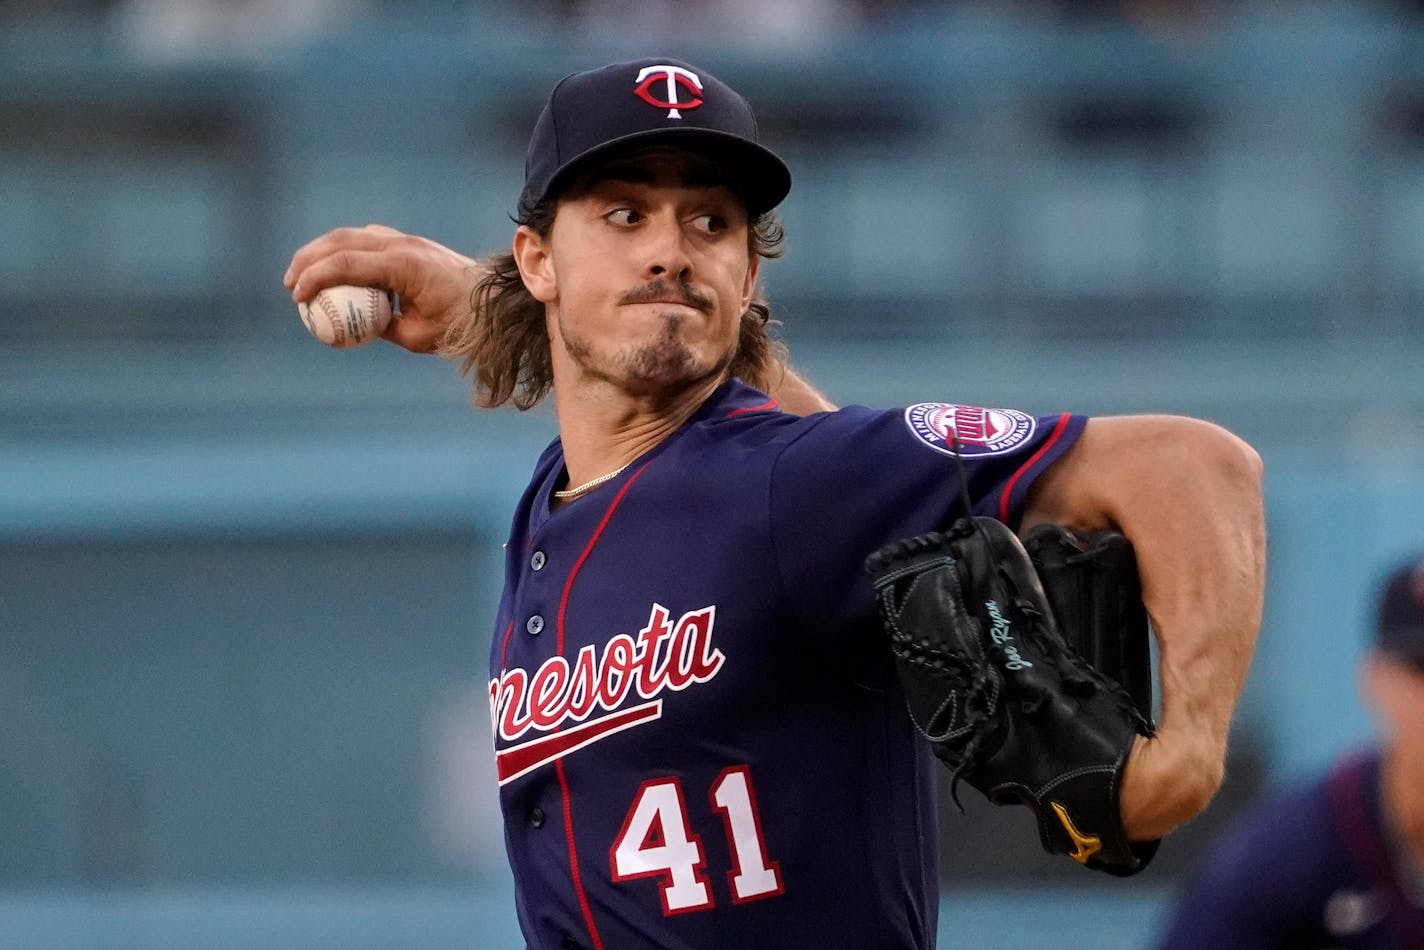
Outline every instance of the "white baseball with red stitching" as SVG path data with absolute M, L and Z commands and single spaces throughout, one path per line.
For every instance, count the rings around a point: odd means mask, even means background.
M 391 301 L 387 293 L 376 288 L 342 285 L 323 289 L 309 301 L 298 304 L 299 314 L 308 331 L 322 343 L 337 348 L 348 348 L 362 345 L 380 336 L 393 317 Z

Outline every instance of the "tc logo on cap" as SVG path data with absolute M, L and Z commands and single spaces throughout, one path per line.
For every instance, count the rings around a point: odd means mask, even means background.
M 701 94 L 703 86 L 697 74 L 685 68 L 673 65 L 654 65 L 641 68 L 635 81 L 635 94 L 655 108 L 665 108 L 669 110 L 667 119 L 681 119 L 680 109 L 692 110 L 704 103 Z M 665 99 L 658 99 L 652 87 L 663 84 Z M 678 98 L 681 90 L 689 97 L 685 99 Z

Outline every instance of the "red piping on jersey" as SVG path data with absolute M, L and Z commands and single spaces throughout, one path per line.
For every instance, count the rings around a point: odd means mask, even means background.
M 773 410 L 778 408 L 778 404 L 774 399 L 770 399 L 766 402 L 756 406 L 739 408 L 728 413 L 724 418 L 730 418 L 745 413 Z
M 1013 490 L 1018 480 L 1039 461 L 1060 439 L 1070 420 L 1070 414 L 1065 413 L 1060 416 L 1053 432 L 1045 442 L 1006 482 L 1001 492 L 998 516 L 999 520 L 1007 523 L 1009 519 L 1009 508 Z
M 1420 946 L 1424 935 L 1424 914 L 1408 897 L 1401 882 L 1404 871 L 1399 870 L 1377 825 L 1368 777 L 1370 753 L 1358 752 L 1332 770 L 1327 780 L 1327 792 L 1339 832 L 1353 863 L 1361 874 L 1389 895 L 1386 919 L 1400 947 Z
M 582 914 L 594 945 L 595 950 L 604 950 L 604 946 L 591 914 L 591 908 L 582 884 L 572 824 L 571 807 L 571 798 L 562 758 L 554 761 L 555 769 L 561 792 L 563 814 L 567 845 L 570 856 L 571 876 Z
M 501 671 L 507 670 L 507 652 L 514 626 L 513 620 L 511 620 L 505 634 L 501 649 L 500 662 L 500 667 Z
M 563 656 L 565 644 L 565 622 L 566 610 L 573 583 L 584 562 L 590 554 L 610 520 L 614 512 L 630 488 L 646 468 L 651 464 L 651 459 L 633 473 L 615 496 L 601 520 L 593 532 L 586 546 L 573 566 L 566 581 L 561 597 L 557 618 L 557 637 L 556 648 L 558 655 Z
M 582 883 L 572 822 L 570 791 L 562 759 L 557 759 L 554 764 L 561 792 L 564 822 L 573 884 L 584 920 L 596 950 L 604 950 L 604 946 L 592 916 L 591 909 Z M 562 657 L 565 647 L 565 621 L 567 605 L 575 577 L 590 554 L 620 503 L 633 484 L 651 462 L 650 460 L 633 473 L 615 496 L 568 575 L 560 600 L 556 626 L 556 653 Z
M 1332 810 L 1341 830 L 1341 838 L 1346 842 L 1351 857 L 1361 875 L 1378 884 L 1389 885 L 1393 879 L 1392 863 L 1388 853 L 1378 847 L 1378 836 L 1373 830 L 1367 809 L 1373 805 L 1366 801 L 1365 774 L 1369 759 L 1357 753 L 1348 763 L 1334 770 L 1327 781 L 1327 789 Z

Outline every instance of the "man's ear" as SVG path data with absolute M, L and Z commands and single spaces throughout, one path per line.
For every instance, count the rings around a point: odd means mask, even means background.
M 1373 651 L 1367 651 L 1365 655 L 1357 665 L 1356 672 L 1356 681 L 1357 691 L 1365 705 L 1373 712 L 1378 706 L 1381 674 L 1379 668 L 1379 660 Z
M 1358 687 L 1365 704 L 1375 721 L 1377 729 L 1386 737 L 1393 732 L 1396 719 L 1403 714 L 1414 714 L 1407 703 L 1401 703 L 1401 682 L 1410 675 L 1389 659 L 1374 650 L 1368 650 L 1358 668 Z
M 513 244 L 513 256 L 525 286 L 533 297 L 543 303 L 549 303 L 557 298 L 557 281 L 547 239 L 528 226 L 522 224 L 515 232 Z
M 745 312 L 753 298 L 761 256 L 754 253 L 750 255 L 750 262 L 744 283 L 741 312 Z

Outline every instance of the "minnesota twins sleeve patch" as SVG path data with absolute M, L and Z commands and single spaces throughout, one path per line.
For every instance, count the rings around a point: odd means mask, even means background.
M 1012 452 L 1033 436 L 1036 426 L 1034 417 L 1013 409 L 987 408 L 945 403 L 919 403 L 905 409 L 904 420 L 911 433 L 923 444 L 943 454 L 976 457 L 1003 455 Z

